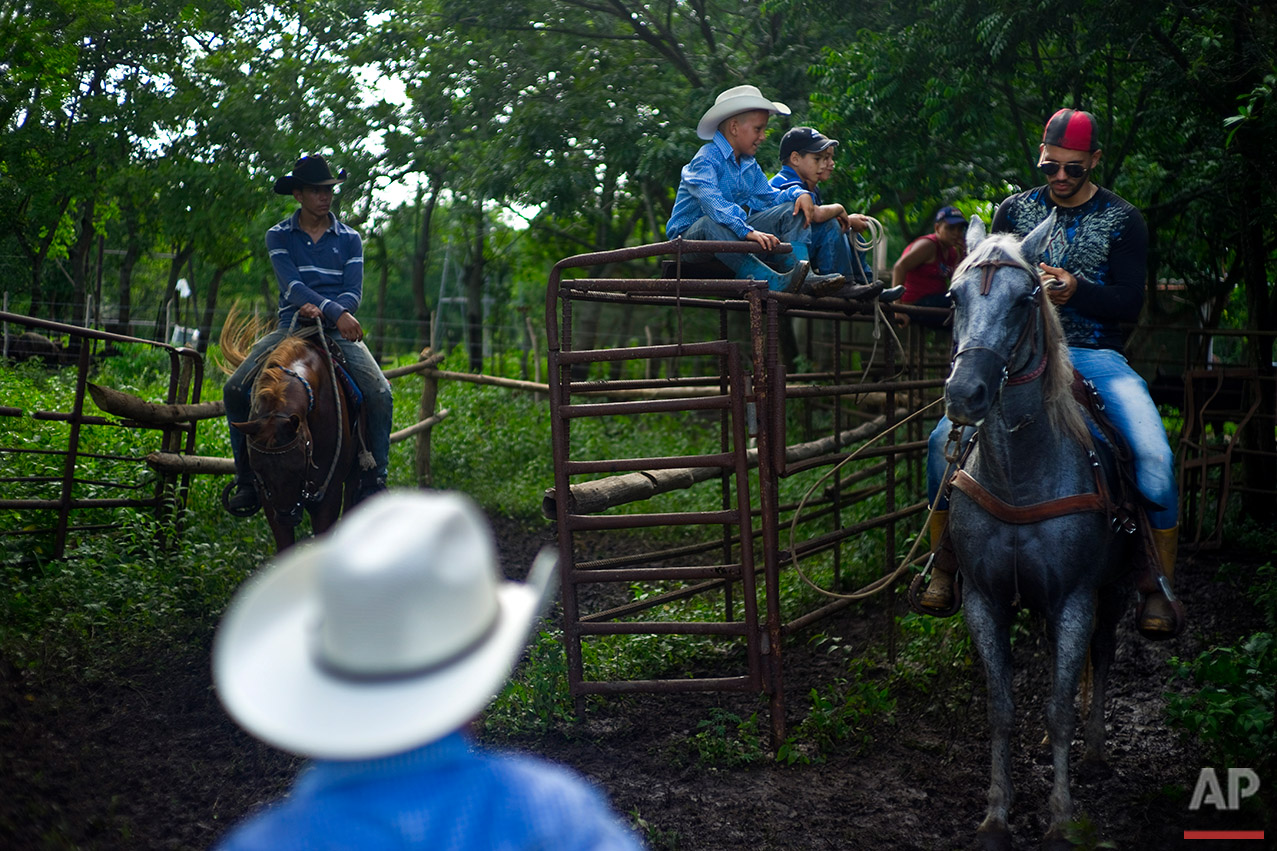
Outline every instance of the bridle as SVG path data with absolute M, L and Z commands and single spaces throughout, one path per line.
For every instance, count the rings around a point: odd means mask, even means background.
M 1015 386 L 1032 382 L 1044 374 L 1047 363 L 1047 353 L 1039 350 L 1039 336 L 1036 332 L 1040 322 L 1042 287 L 1037 283 L 1030 294 L 1034 308 L 1007 355 L 985 346 L 972 345 L 959 350 L 953 357 L 955 364 L 962 355 L 977 351 L 989 352 L 1002 362 L 999 393 L 1004 386 Z M 994 275 L 999 268 L 1007 267 L 1021 270 L 1032 276 L 1037 277 L 1031 268 L 1019 261 L 999 258 L 989 258 L 968 264 L 967 269 L 981 269 L 980 295 L 985 298 L 990 294 Z M 1019 353 L 1027 345 L 1031 347 L 1029 357 L 1025 359 L 1025 366 L 1012 375 L 1011 364 L 1017 362 Z M 1029 370 L 1027 365 L 1036 359 L 1036 364 Z
M 1118 529 L 1116 508 L 1094 449 L 1087 451 L 1096 491 L 1057 498 L 1036 504 L 1019 506 L 1008 503 L 996 496 L 975 479 L 962 465 L 976 445 L 974 436 L 960 457 L 951 458 L 946 445 L 946 458 L 959 467 L 947 479 L 946 488 L 955 488 L 961 491 L 986 512 L 1007 523 L 1026 524 L 1075 513 L 1095 511 L 1107 514 Z M 1000 392 L 1003 387 L 1027 384 L 1038 379 L 1045 373 L 1049 352 L 1038 350 L 1039 334 L 1035 333 L 1042 320 L 1042 287 L 1038 282 L 1031 293 L 1034 308 L 1007 356 L 983 346 L 972 346 L 961 350 L 954 355 L 954 361 L 963 354 L 980 350 L 990 352 L 1002 361 Z M 1002 267 L 1018 268 L 1036 278 L 1034 271 L 1023 263 L 999 258 L 991 258 L 969 264 L 969 268 L 982 269 L 980 296 L 989 296 L 995 271 Z M 1009 363 L 1018 362 L 1018 353 L 1027 345 L 1031 345 L 1031 353 L 1014 375 L 1010 374 Z M 955 425 L 949 440 L 955 446 L 960 442 L 961 426 Z
M 308 425 L 304 422 L 292 439 L 283 445 L 267 446 L 249 438 L 248 445 L 253 452 L 266 455 L 282 456 L 299 450 L 303 453 L 304 474 L 300 498 L 291 513 L 296 513 L 304 503 L 316 503 L 322 500 L 327 482 L 317 490 L 311 476 L 311 471 L 318 468 L 313 461 L 313 444 Z M 313 411 L 315 398 L 312 387 L 306 377 L 287 367 L 277 367 L 284 374 L 299 382 L 305 391 L 307 399 L 307 416 Z M 273 412 L 268 415 L 270 419 L 291 420 L 291 415 L 278 412 Z M 269 488 L 261 476 L 257 475 L 258 484 L 269 497 Z

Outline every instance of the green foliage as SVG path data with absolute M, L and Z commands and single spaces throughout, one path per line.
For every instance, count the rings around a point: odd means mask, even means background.
M 1189 684 L 1192 692 L 1168 695 L 1167 714 L 1169 722 L 1187 736 L 1200 741 L 1206 749 L 1213 764 L 1229 766 L 1263 765 L 1277 756 L 1277 731 L 1274 727 L 1274 685 L 1277 681 L 1277 646 L 1272 632 L 1254 633 L 1238 646 L 1212 648 L 1186 663 L 1174 656 L 1170 661 L 1175 679 Z
M 0 648 L 13 663 L 41 676 L 45 666 L 56 660 L 54 670 L 65 671 L 67 663 L 75 663 L 88 681 L 145 658 L 150 647 L 201 640 L 240 582 L 258 565 L 265 541 L 243 537 L 201 538 L 188 534 L 178 546 L 165 551 L 156 544 L 165 531 L 152 521 L 133 512 L 119 511 L 117 531 L 82 542 L 65 560 L 42 562 L 35 566 L 0 563 L 5 593 L 0 595 Z
M 1097 849 L 1114 849 L 1118 847 L 1114 841 L 1102 839 L 1099 826 L 1085 813 L 1081 813 L 1065 826 L 1065 837 L 1073 846 L 1081 851 L 1097 851 Z
M 893 676 L 898 682 L 927 694 L 940 692 L 956 681 L 955 674 L 967 673 L 973 664 L 974 652 L 969 632 L 965 626 L 964 615 L 961 611 L 952 618 L 942 619 L 909 612 L 897 618 L 898 640 L 897 663 Z
M 1274 701 L 1277 691 L 1277 570 L 1271 562 L 1258 569 L 1249 595 L 1258 605 L 1268 629 L 1253 634 L 1237 645 L 1211 648 L 1188 662 L 1173 656 L 1169 661 L 1172 671 L 1171 683 L 1182 690 L 1168 694 L 1166 712 L 1169 723 L 1185 736 L 1201 742 L 1213 764 L 1236 767 L 1260 767 L 1273 765 L 1277 758 L 1277 729 L 1274 725 Z
M 873 728 L 877 725 L 894 723 L 896 699 L 890 695 L 887 684 L 876 682 L 868 661 L 862 658 L 853 660 L 849 667 L 847 679 L 839 678 L 823 689 L 813 688 L 810 692 L 811 707 L 808 714 L 796 729 L 796 738 L 809 742 L 818 759 L 837 748 L 849 745 L 858 752 L 870 745 L 874 738 Z
M 526 734 L 540 734 L 553 727 L 568 724 L 573 718 L 573 709 L 568 687 L 566 659 L 561 631 L 541 630 L 532 642 L 522 662 L 501 693 L 483 714 L 486 732 L 507 736 Z
M 765 739 L 765 734 L 761 732 L 757 711 L 744 718 L 735 713 L 716 707 L 711 710 L 709 717 L 698 722 L 697 731 L 688 742 L 691 751 L 702 764 L 713 767 L 729 769 L 752 765 L 768 760 L 770 756 Z
M 641 815 L 637 808 L 633 808 L 628 814 L 634 826 L 643 837 L 645 842 L 645 846 L 653 851 L 679 851 L 681 844 L 681 838 L 677 829 L 663 830 L 655 826 L 646 818 Z

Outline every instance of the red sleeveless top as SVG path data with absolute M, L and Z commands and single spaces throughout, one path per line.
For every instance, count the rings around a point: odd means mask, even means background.
M 902 303 L 914 303 L 927 295 L 947 293 L 952 274 L 957 263 L 957 253 L 956 249 L 940 241 L 937 234 L 931 233 L 922 236 L 909 245 L 911 247 L 921 240 L 929 240 L 936 244 L 937 252 L 935 260 L 918 266 L 908 272 L 904 282 L 905 292 L 901 299 Z

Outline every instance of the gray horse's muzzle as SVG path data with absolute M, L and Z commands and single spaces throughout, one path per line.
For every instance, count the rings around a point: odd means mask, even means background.
M 983 348 L 971 348 L 963 351 L 955 361 L 950 375 L 945 384 L 946 414 L 953 423 L 975 426 L 980 424 L 988 414 L 1000 391 L 1006 375 L 1005 361 L 996 351 Z

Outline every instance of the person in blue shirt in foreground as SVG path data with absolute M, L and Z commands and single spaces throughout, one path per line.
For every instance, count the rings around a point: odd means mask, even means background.
M 781 139 L 780 150 L 781 170 L 768 181 L 775 189 L 784 190 L 794 187 L 806 189 L 812 194 L 815 206 L 811 227 L 811 263 L 816 272 L 841 274 L 848 280 L 848 288 L 854 284 L 871 284 L 874 280 L 872 269 L 862 255 L 851 246 L 849 230 L 861 234 L 869 228 L 869 218 L 859 213 L 848 213 L 842 204 L 823 202 L 817 185 L 832 175 L 836 150 L 839 143 L 809 126 L 796 126 L 787 131 Z
M 260 363 L 299 322 L 322 320 L 325 332 L 342 352 L 346 369 L 363 395 L 367 426 L 367 445 L 373 465 L 362 474 L 356 501 L 385 490 L 394 399 L 388 382 L 363 340 L 365 332 L 355 316 L 362 300 L 363 258 L 360 235 L 333 214 L 334 187 L 345 180 L 345 170 L 334 176 L 324 156 L 310 155 L 297 159 L 292 173 L 275 180 L 274 193 L 293 196 L 300 209 L 267 231 L 266 245 L 279 290 L 277 328 L 256 342 L 249 354 L 224 385 L 223 394 L 228 424 L 250 419 L 250 392 Z M 261 504 L 248 462 L 245 434 L 234 428 L 229 429 L 236 474 L 233 490 L 226 498 L 227 509 L 238 516 L 250 516 Z
M 824 295 L 840 289 L 846 280 L 841 274 L 810 273 L 810 244 L 816 209 L 813 193 L 799 186 L 778 190 L 771 186 L 755 158 L 771 116 L 791 114 L 786 104 L 767 100 L 755 86 L 741 85 L 722 92 L 697 125 L 698 138 L 708 141 L 682 170 L 674 206 L 665 231 L 669 239 L 730 241 L 749 240 L 765 250 L 765 254 L 723 253 L 713 254 L 742 278 L 766 281 L 770 290 Z M 773 253 L 782 242 L 792 245 L 791 254 Z M 687 256 L 690 261 L 709 257 L 692 254 Z
M 223 851 L 310 849 L 430 849 L 436 851 L 555 849 L 562 851 L 640 851 L 641 843 L 615 816 L 598 790 L 568 770 L 533 757 L 495 754 L 474 745 L 462 728 L 499 692 L 525 647 L 530 630 L 548 604 L 557 558 L 547 550 L 536 559 L 525 584 L 501 579 L 491 532 L 481 511 L 463 494 L 393 490 L 361 504 L 327 536 L 289 551 L 241 587 L 219 626 L 212 653 L 215 690 L 229 715 L 247 731 L 273 747 L 314 759 L 300 774 L 289 795 L 235 827 L 218 846 Z

